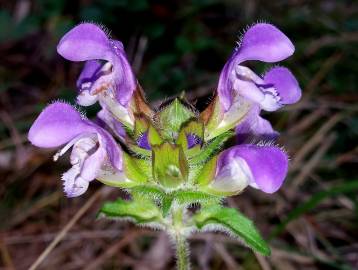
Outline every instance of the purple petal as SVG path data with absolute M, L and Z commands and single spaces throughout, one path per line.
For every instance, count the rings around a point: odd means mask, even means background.
M 117 56 L 116 60 L 113 64 L 114 70 L 113 70 L 115 78 L 115 84 L 117 88 L 117 100 L 124 106 L 126 106 L 130 100 L 137 86 L 137 81 L 135 77 L 124 50 L 123 45 L 120 41 L 113 41 L 113 48 Z
M 89 181 L 86 180 L 79 176 L 80 171 L 78 167 L 72 167 L 62 175 L 63 186 L 66 196 L 70 198 L 79 196 L 83 194 L 87 191 L 89 185 Z
M 48 106 L 35 121 L 30 129 L 28 137 L 29 140 L 33 145 L 46 148 L 57 147 L 67 143 L 80 136 L 84 136 L 92 134 L 97 134 L 100 146 L 105 149 L 113 166 L 119 170 L 122 170 L 122 158 L 119 146 L 108 132 L 86 119 L 76 110 L 70 105 L 65 103 L 57 102 Z
M 96 98 L 94 96 L 103 91 L 110 89 L 113 95 L 122 106 L 127 106 L 137 86 L 137 82 L 131 68 L 124 50 L 123 44 L 119 41 L 109 39 L 106 34 L 101 28 L 94 24 L 88 23 L 83 23 L 70 30 L 60 41 L 57 47 L 58 53 L 68 60 L 75 61 L 102 60 L 108 61 L 109 65 L 102 65 L 98 62 L 92 61 L 86 65 L 77 82 L 77 86 L 81 91 L 88 90 L 88 92 L 82 92 L 82 96 L 79 96 L 78 100 L 81 105 L 89 106 L 96 102 Z
M 142 148 L 149 150 L 151 150 L 151 147 L 149 143 L 148 136 L 148 132 L 144 132 L 144 133 L 140 135 L 137 141 L 137 145 Z
M 266 141 L 271 140 L 276 140 L 279 134 L 278 132 L 274 130 L 270 122 L 263 118 L 259 115 L 260 111 L 257 105 L 250 112 L 248 116 L 246 116 L 245 120 L 238 125 L 235 130 L 237 137 L 237 143 L 240 144 L 247 141 L 252 140 L 257 140 L 255 141 L 264 140 Z
M 275 88 L 278 93 L 280 98 L 280 102 L 283 104 L 291 104 L 295 103 L 299 101 L 301 97 L 301 90 L 297 81 L 293 74 L 286 68 L 282 67 L 274 67 L 265 74 L 264 79 L 265 83 L 271 85 Z
M 221 72 L 218 84 L 218 94 L 220 102 L 220 103 L 223 107 L 223 108 L 226 112 L 230 107 L 232 103 L 233 98 L 233 94 L 232 91 L 233 87 L 231 78 L 232 76 L 232 72 L 234 69 L 236 63 L 235 62 L 235 53 L 228 61 L 224 66 Z
M 96 123 L 104 129 L 109 128 L 119 139 L 123 141 L 126 136 L 126 132 L 122 124 L 116 119 L 113 116 L 107 109 L 103 109 L 97 113 L 97 116 Z
M 275 62 L 283 60 L 292 55 L 294 51 L 294 46 L 290 40 L 281 31 L 271 24 L 259 23 L 249 28 L 243 36 L 242 38 L 240 47 L 233 53 L 223 68 L 220 75 L 218 86 L 218 93 L 221 105 L 226 112 L 229 109 L 233 101 L 233 82 L 235 79 L 235 68 L 241 63 L 248 60 L 257 60 L 267 62 Z
M 100 147 L 104 148 L 105 149 L 110 161 L 114 168 L 115 168 L 120 171 L 122 170 L 122 154 L 121 150 L 116 142 L 110 134 L 105 130 L 101 128 L 93 123 L 88 123 L 92 126 L 93 130 L 97 132 L 99 140 Z
M 33 124 L 29 132 L 28 139 L 33 145 L 46 148 L 57 147 L 62 145 L 70 141 L 81 134 L 90 132 L 93 130 L 85 122 L 82 115 L 71 106 L 65 103 L 57 102 L 46 107 Z
M 85 63 L 85 64 L 76 83 L 76 85 L 79 90 L 83 90 L 82 88 L 83 86 L 82 85 L 87 83 L 88 84 L 93 84 L 93 83 L 97 78 L 96 74 L 98 74 L 102 67 L 102 65 L 99 61 L 95 60 L 90 60 Z
M 237 158 L 244 159 L 250 170 L 248 174 L 251 174 L 251 185 L 258 188 L 267 193 L 273 193 L 279 189 L 285 179 L 288 169 L 288 156 L 280 148 L 273 146 L 245 145 L 235 146 L 223 152 L 220 157 L 218 163 L 218 171 Z
M 100 59 L 111 61 L 112 57 L 112 49 L 110 41 L 105 33 L 101 28 L 94 24 L 88 23 L 82 23 L 77 26 L 68 32 L 60 41 L 57 47 L 57 52 L 65 58 L 71 61 L 82 61 Z
M 241 44 L 237 53 L 237 56 L 240 61 L 241 62 L 249 60 L 257 60 L 265 62 L 277 62 L 283 60 L 287 58 L 293 54 L 295 49 L 294 46 L 287 36 L 274 26 L 270 24 L 262 23 L 258 23 L 249 28 L 242 37 Z
M 202 141 L 197 135 L 190 133 L 186 135 L 187 139 L 188 150 L 189 149 L 190 149 L 197 145 L 198 144 L 202 144 Z
M 106 151 L 104 148 L 100 147 L 96 150 L 96 152 L 89 156 L 84 162 L 81 172 L 81 177 L 87 181 L 91 181 L 97 177 L 98 173 L 98 172 L 101 168 L 105 160 L 106 156 Z

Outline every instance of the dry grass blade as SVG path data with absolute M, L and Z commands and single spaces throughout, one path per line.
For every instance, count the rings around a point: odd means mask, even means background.
M 8 249 L 7 248 L 5 241 L 2 241 L 4 240 L 0 238 L 0 250 L 2 259 L 7 270 L 14 270 L 16 269 L 13 263 L 13 261 L 10 254 Z
M 337 137 L 335 134 L 330 134 L 322 143 L 320 146 L 310 159 L 305 164 L 302 168 L 300 172 L 291 182 L 291 186 L 292 190 L 296 190 L 304 181 L 307 177 L 314 169 L 318 164 L 331 145 L 332 145 Z
M 110 188 L 106 187 L 102 187 L 102 188 L 92 195 L 88 200 L 78 211 L 58 234 L 55 238 L 42 253 L 37 259 L 30 267 L 29 270 L 34 270 L 38 268 L 38 267 L 46 258 L 61 240 L 65 237 L 67 233 L 74 225 L 86 212 L 94 203 L 98 199 L 104 194 L 109 192 Z
M 219 254 L 224 261 L 227 267 L 227 269 L 232 270 L 237 270 L 242 269 L 236 262 L 235 260 L 226 249 L 223 244 L 219 243 L 215 243 L 214 246 L 215 251 Z
M 117 253 L 119 252 L 119 250 L 127 245 L 135 239 L 145 233 L 146 232 L 142 231 L 133 230 L 125 235 L 122 239 L 117 242 L 109 247 L 104 253 L 93 261 L 92 261 L 90 265 L 83 270 L 92 270 L 99 269 L 100 266 Z
M 21 223 L 27 219 L 29 217 L 35 214 L 41 209 L 49 205 L 56 203 L 62 196 L 62 192 L 58 191 L 57 191 L 37 201 L 34 205 L 26 210 L 22 210 L 11 220 L 9 225 L 12 227 L 17 225 Z
M 344 114 L 338 113 L 332 117 L 324 124 L 319 129 L 296 154 L 291 165 L 291 171 L 295 171 L 304 159 L 309 152 L 312 150 L 319 144 L 320 144 L 322 140 L 326 135 L 338 122 L 342 120 Z
M 271 270 L 271 267 L 269 263 L 266 258 L 261 255 L 257 253 L 254 253 L 256 258 L 258 261 L 262 269 L 263 270 Z

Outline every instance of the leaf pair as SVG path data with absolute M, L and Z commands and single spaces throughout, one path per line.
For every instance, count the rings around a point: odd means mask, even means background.
M 172 224 L 172 215 L 169 214 L 174 204 L 177 212 L 180 208 L 184 213 L 188 205 L 192 202 L 200 202 L 201 208 L 193 215 L 183 215 L 187 219 L 182 222 L 184 230 L 186 226 L 190 227 L 194 226 L 200 231 L 222 231 L 243 241 L 247 246 L 264 255 L 270 255 L 270 248 L 260 235 L 252 221 L 235 209 L 220 206 L 218 198 L 211 198 L 213 196 L 193 191 L 177 191 L 170 194 L 164 194 L 155 188 L 149 189 L 143 188 L 141 189 L 137 187 L 132 200 L 128 201 L 120 199 L 114 202 L 106 202 L 99 212 L 109 218 L 117 218 L 128 219 L 138 224 L 145 224 L 159 228 L 165 228 L 168 224 Z

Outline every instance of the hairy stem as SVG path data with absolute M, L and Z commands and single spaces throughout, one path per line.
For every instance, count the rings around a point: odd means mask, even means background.
M 188 254 L 189 250 L 186 234 L 183 232 L 184 224 L 185 213 L 185 208 L 183 207 L 180 207 L 172 209 L 172 219 L 173 233 L 173 237 L 175 240 L 176 249 L 177 265 L 177 269 L 180 270 L 189 270 L 190 268 L 189 258 Z
M 180 270 L 189 270 L 190 268 L 189 260 L 188 255 L 188 243 L 185 236 L 179 232 L 175 234 L 176 247 L 177 265 L 177 269 Z

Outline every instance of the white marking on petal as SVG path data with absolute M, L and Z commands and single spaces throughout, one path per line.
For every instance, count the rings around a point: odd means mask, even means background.
M 71 164 L 73 165 L 78 164 L 82 165 L 85 160 L 89 155 L 88 152 L 93 149 L 94 149 L 98 141 L 93 138 L 89 137 L 85 137 L 85 138 L 79 140 L 74 144 L 70 158 Z
M 96 95 L 91 95 L 89 91 L 90 90 L 82 90 L 78 96 L 77 97 L 77 103 L 82 106 L 90 106 L 96 103 L 98 99 L 98 96 Z M 82 89 L 84 89 L 84 85 L 87 84 L 92 84 L 89 82 L 85 83 L 84 82 L 81 86 Z
M 241 158 L 235 158 L 230 161 L 230 163 L 221 168 L 211 185 L 212 188 L 219 191 L 228 192 L 239 192 L 248 186 L 253 179 L 252 173 L 245 160 Z
M 68 197 L 76 197 L 81 195 L 88 189 L 89 183 L 89 182 L 85 180 L 79 175 L 80 171 L 80 167 L 76 165 L 75 165 L 62 175 L 63 184 L 64 188 L 64 191 Z
M 241 65 L 237 65 L 235 68 L 236 75 L 240 78 L 251 81 L 257 84 L 264 84 L 264 83 L 263 79 L 254 72 L 249 68 Z

